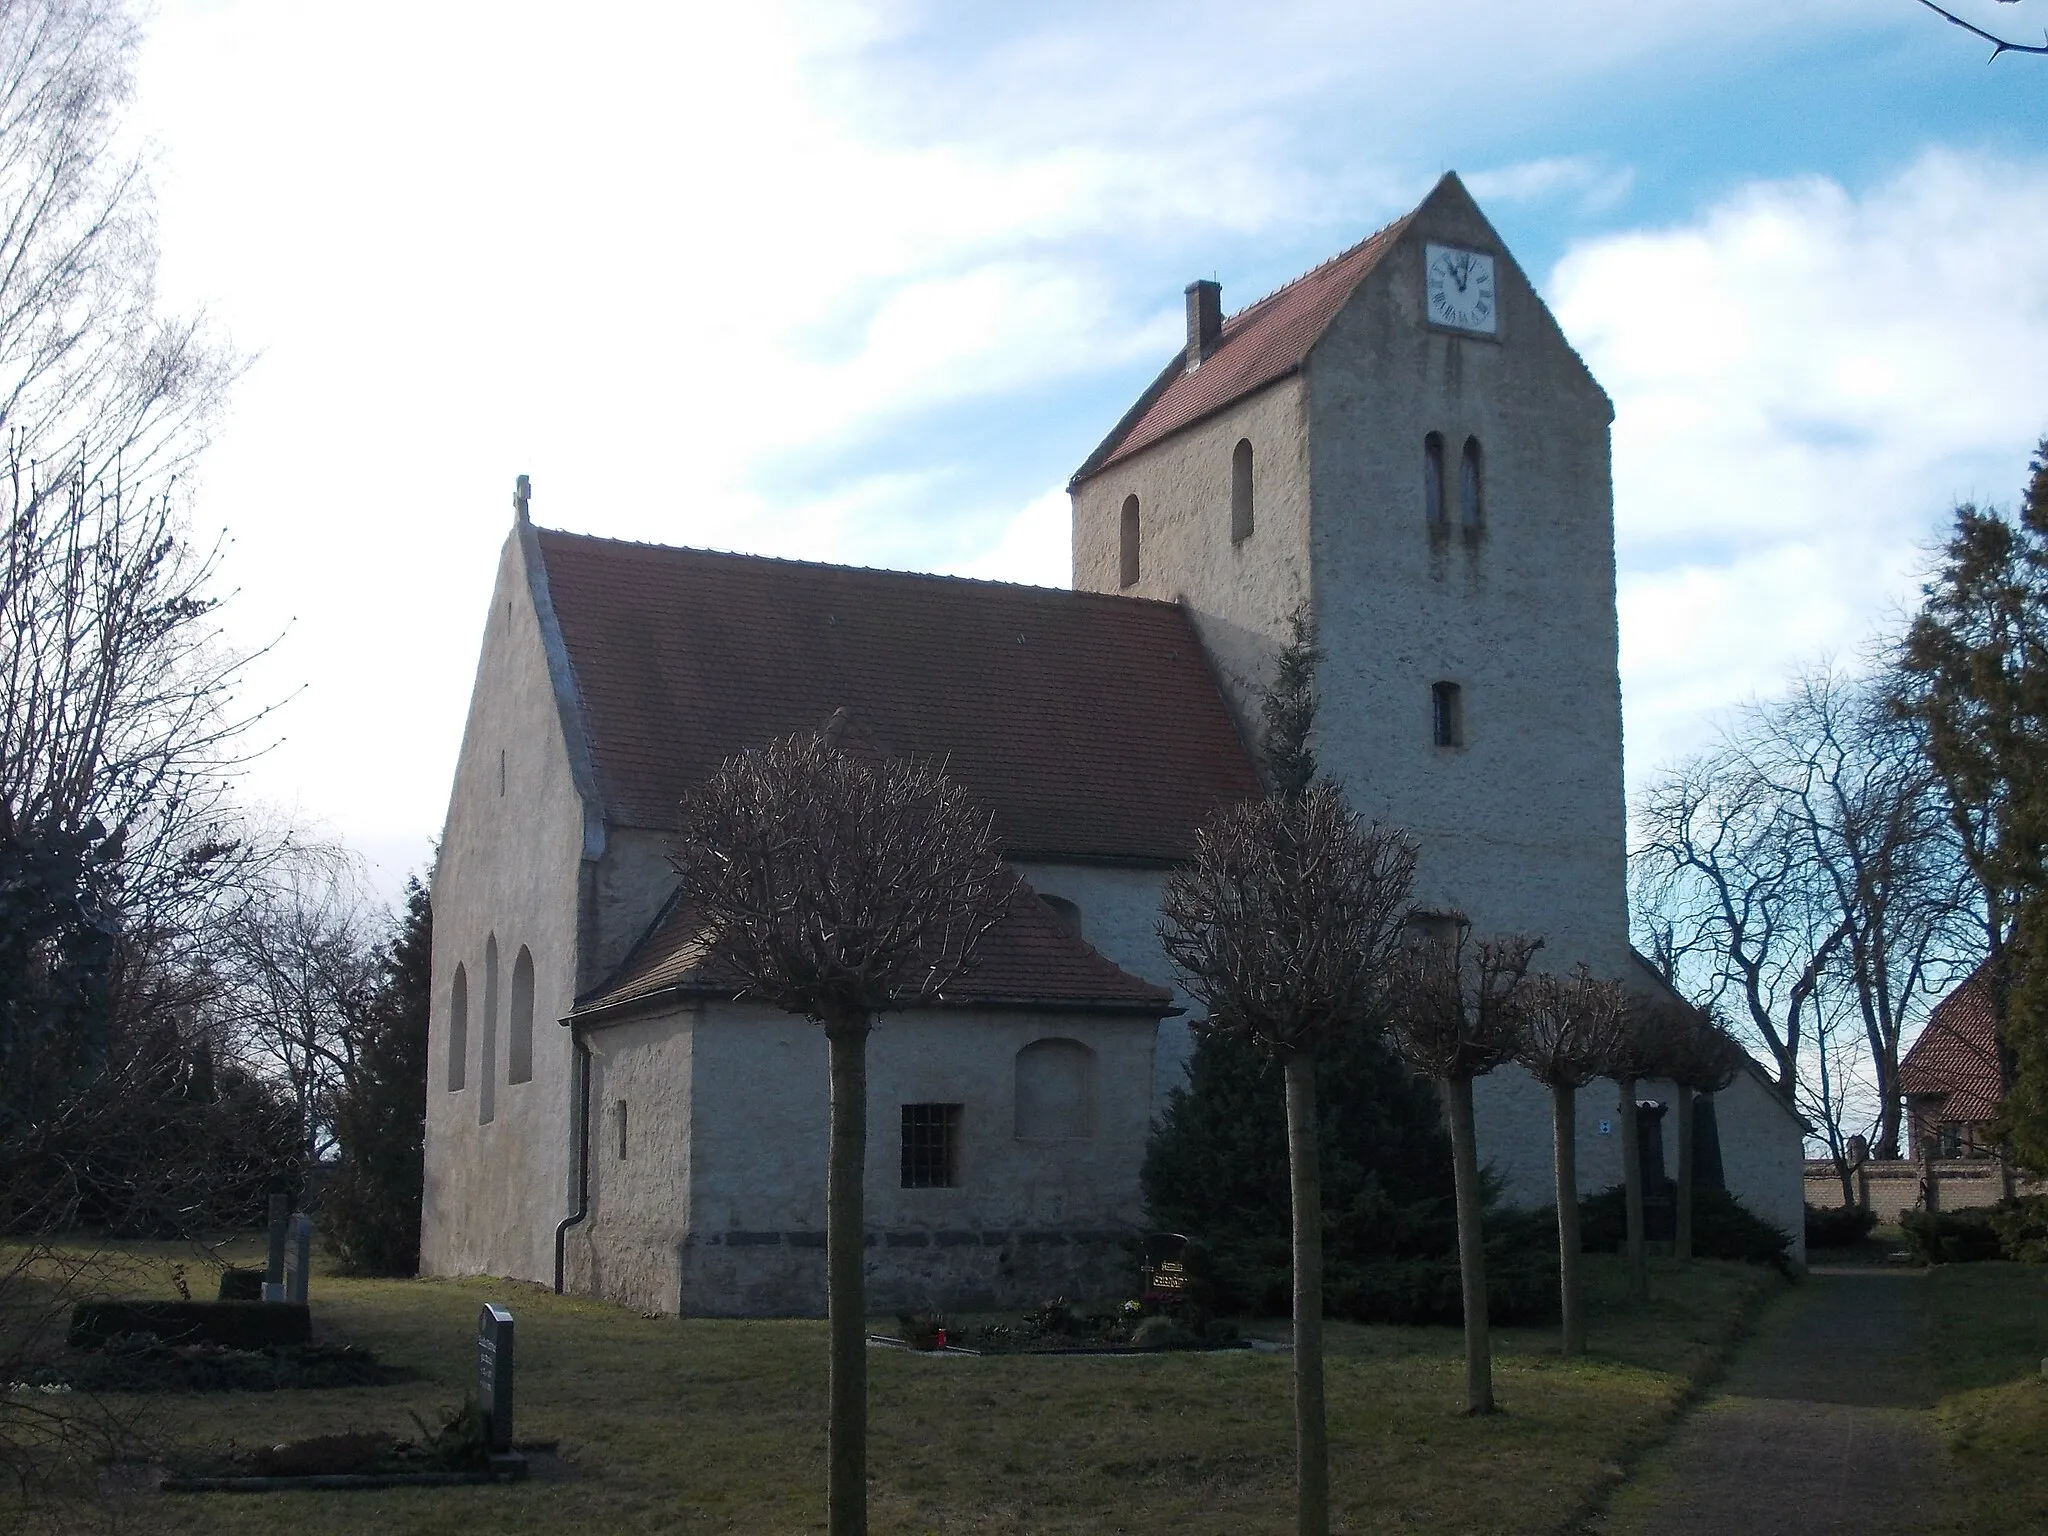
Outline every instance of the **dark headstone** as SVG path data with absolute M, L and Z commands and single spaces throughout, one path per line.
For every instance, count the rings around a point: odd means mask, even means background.
M 1141 1267 L 1141 1299 L 1153 1303 L 1167 1303 L 1185 1300 L 1191 1282 L 1186 1265 L 1188 1239 L 1182 1234 L 1160 1233 L 1149 1236 L 1145 1242 Z
M 288 1222 L 284 1264 L 284 1301 L 302 1304 L 308 1301 L 311 1225 L 310 1217 L 303 1213 L 295 1213 Z
M 494 1453 L 510 1452 L 513 1422 L 515 1357 L 513 1314 L 498 1304 L 485 1304 L 479 1316 L 477 1352 L 477 1395 L 487 1426 L 487 1448 Z
M 288 1196 L 274 1189 L 268 1199 L 268 1251 L 263 1300 L 284 1301 L 284 1275 L 289 1209 Z

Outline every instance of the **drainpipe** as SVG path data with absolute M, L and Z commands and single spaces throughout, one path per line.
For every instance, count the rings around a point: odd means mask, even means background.
M 589 1202 L 589 1118 L 592 1066 L 592 1054 L 587 1040 L 573 1020 L 564 1018 L 563 1023 L 570 1029 L 577 1073 L 577 1205 L 575 1211 L 556 1225 L 554 1242 L 554 1292 L 561 1295 L 564 1290 L 566 1237 L 570 1228 L 587 1219 Z

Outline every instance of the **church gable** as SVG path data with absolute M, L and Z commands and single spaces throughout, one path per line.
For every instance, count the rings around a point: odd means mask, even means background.
M 1257 793 L 1257 778 L 1187 620 L 1176 606 L 1040 588 L 729 555 L 539 531 L 537 541 L 606 821 L 619 826 L 669 828 L 679 796 L 736 751 L 816 726 L 843 706 L 891 753 L 937 757 L 991 812 L 1010 856 L 1152 863 L 1184 858 L 1200 820 L 1219 804 Z

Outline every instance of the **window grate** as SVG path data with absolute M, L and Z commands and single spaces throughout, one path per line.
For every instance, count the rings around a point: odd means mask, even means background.
M 901 1183 L 904 1188 L 954 1187 L 958 1185 L 958 1143 L 962 1106 L 958 1104 L 906 1104 L 902 1106 Z

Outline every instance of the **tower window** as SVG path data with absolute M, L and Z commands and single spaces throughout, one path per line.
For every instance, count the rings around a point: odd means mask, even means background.
M 628 1100 L 621 1098 L 616 1101 L 615 1109 L 616 1129 L 616 1153 L 618 1160 L 626 1160 L 628 1155 Z
M 927 1104 L 902 1105 L 901 1184 L 903 1188 L 956 1187 L 959 1182 L 958 1140 L 962 1108 L 960 1104 Z
M 1440 433 L 1430 432 L 1425 438 L 1424 487 L 1427 524 L 1433 529 L 1443 525 L 1445 518 L 1445 466 L 1444 439 Z
M 1138 497 L 1133 494 L 1127 496 L 1122 506 L 1120 521 L 1120 585 L 1128 587 L 1137 584 L 1140 574 L 1140 506 Z
M 1464 729 L 1461 686 L 1455 682 L 1441 681 L 1432 685 L 1433 738 L 1435 746 L 1451 748 L 1464 746 Z
M 1253 483 L 1253 451 L 1248 439 L 1241 439 L 1234 448 L 1232 466 L 1231 535 L 1233 544 L 1240 543 L 1252 534 L 1254 526 Z
M 1484 500 L 1482 454 L 1480 445 L 1476 437 L 1467 437 L 1461 456 L 1460 494 L 1462 523 L 1467 530 L 1477 530 L 1484 526 Z
M 496 939 L 493 933 L 487 939 L 485 954 L 484 999 L 479 1064 L 478 1124 L 491 1124 L 495 1115 L 495 1080 L 497 1069 L 497 1042 L 499 999 L 499 954 Z

